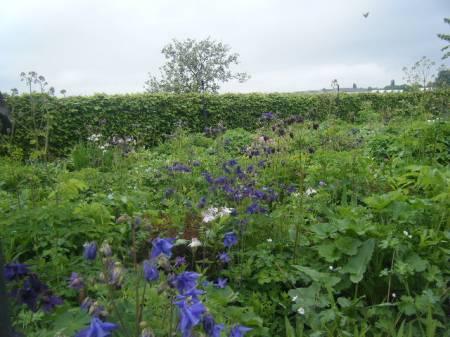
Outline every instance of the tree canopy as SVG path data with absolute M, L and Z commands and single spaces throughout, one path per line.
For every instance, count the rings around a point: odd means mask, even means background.
M 162 53 L 165 57 L 166 63 L 160 68 L 161 76 L 158 78 L 149 74 L 149 80 L 145 82 L 145 88 L 147 92 L 171 92 L 175 93 L 198 92 L 216 92 L 220 89 L 220 84 L 232 80 L 237 80 L 242 83 L 250 77 L 246 73 L 232 72 L 229 67 L 238 64 L 239 54 L 230 52 L 231 48 L 227 45 L 208 38 L 203 40 L 187 39 L 183 41 L 174 40 L 162 49 Z
M 442 59 L 446 59 L 446 58 L 450 57 L 450 34 L 438 34 L 438 37 L 443 40 L 449 43 L 441 49 L 444 53 Z M 444 22 L 450 25 L 450 18 L 444 18 Z

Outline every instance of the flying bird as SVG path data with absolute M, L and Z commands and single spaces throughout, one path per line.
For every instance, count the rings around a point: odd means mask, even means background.
M 370 12 L 368 12 L 361 14 L 365 17 L 363 18 L 367 18 L 368 17 Z

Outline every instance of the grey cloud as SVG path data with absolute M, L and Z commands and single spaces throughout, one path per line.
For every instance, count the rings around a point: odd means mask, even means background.
M 77 0 L 19 0 L 4 3 L 0 15 L 0 40 L 2 44 L 0 56 L 0 90 L 4 91 L 14 87 L 22 88 L 18 75 L 21 71 L 35 70 L 45 75 L 54 87 L 67 89 L 69 94 L 91 94 L 95 92 L 119 93 L 141 91 L 148 72 L 156 74 L 163 60 L 159 50 L 173 38 L 203 38 L 209 36 L 229 44 L 241 57 L 240 71 L 246 71 L 253 76 L 246 84 L 228 83 L 223 86 L 223 91 L 293 91 L 328 87 L 334 77 L 346 86 L 355 82 L 361 86 L 386 85 L 392 78 L 401 83 L 401 68 L 426 55 L 436 61 L 440 60 L 442 43 L 435 35 L 448 29 L 441 19 L 449 14 L 450 6 L 446 0 L 378 0 L 318 0 L 314 1 L 296 0 L 234 0 L 222 1 L 210 0 L 98 1 Z M 371 11 L 368 19 L 362 18 L 362 12 Z

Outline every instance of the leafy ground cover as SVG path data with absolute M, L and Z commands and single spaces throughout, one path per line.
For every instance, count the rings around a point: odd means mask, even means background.
M 262 114 L 256 132 L 237 129 L 209 128 L 205 134 L 188 134 L 179 129 L 163 144 L 150 150 L 134 149 L 132 139 L 105 139 L 99 134 L 76 146 L 67 159 L 49 163 L 20 163 L 4 156 L 0 163 L 0 226 L 7 263 L 5 273 L 12 299 L 15 330 L 29 336 L 233 336 L 372 336 L 449 336 L 448 316 L 450 175 L 449 164 L 450 123 L 444 117 L 418 116 L 387 118 L 367 109 L 353 124 L 333 118 L 319 124 L 296 117 L 279 118 L 273 113 Z

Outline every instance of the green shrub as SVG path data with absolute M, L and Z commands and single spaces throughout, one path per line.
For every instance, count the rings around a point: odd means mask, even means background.
M 445 91 L 396 93 L 392 94 L 356 94 L 341 95 L 338 102 L 334 95 L 284 94 L 238 94 L 206 95 L 204 99 L 208 112 L 208 119 L 204 118 L 201 107 L 202 97 L 197 94 L 150 94 L 116 95 L 111 96 L 101 95 L 61 98 L 49 97 L 47 105 L 52 107 L 52 129 L 50 130 L 49 145 L 50 154 L 54 156 L 66 155 L 74 145 L 86 140 L 90 135 L 101 133 L 106 141 L 114 136 L 131 136 L 137 141 L 137 145 L 154 146 L 166 138 L 180 125 L 191 131 L 201 132 L 206 127 L 221 123 L 228 128 L 243 128 L 251 131 L 258 127 L 258 121 L 262 113 L 272 111 L 281 117 L 299 114 L 310 120 L 323 120 L 333 115 L 351 121 L 358 120 L 361 111 L 363 119 L 367 118 L 368 107 L 387 118 L 397 115 L 414 115 L 426 110 L 435 115 L 449 111 L 449 90 Z M 23 149 L 29 155 L 33 149 L 33 120 L 30 116 L 30 101 L 27 95 L 6 98 L 9 105 L 14 106 L 17 118 L 15 122 L 16 130 L 12 143 Z M 43 118 L 45 111 L 39 111 L 40 104 L 35 113 L 36 119 Z M 5 137 L 1 142 L 10 141 Z

